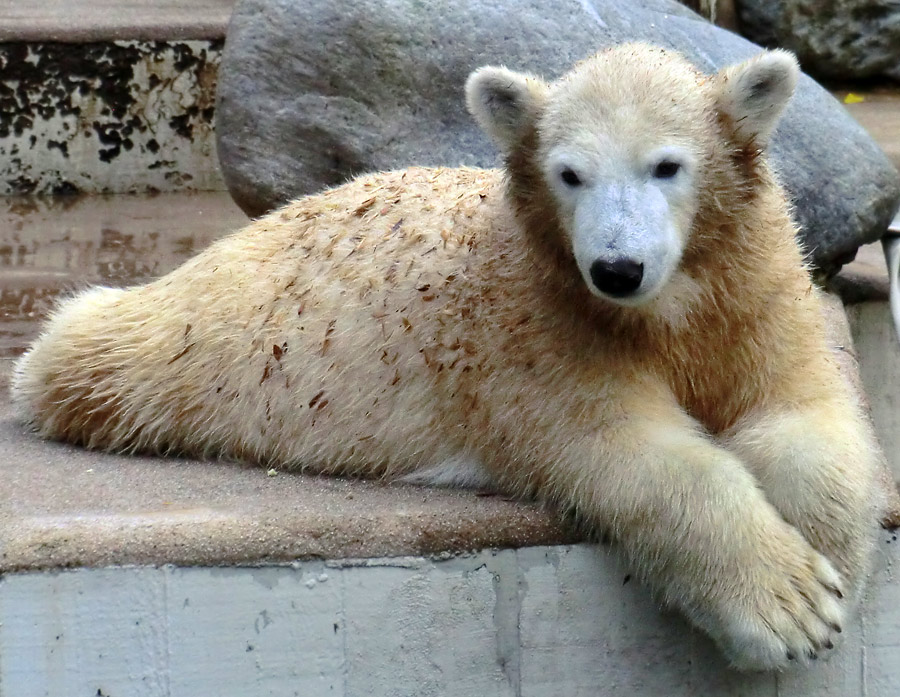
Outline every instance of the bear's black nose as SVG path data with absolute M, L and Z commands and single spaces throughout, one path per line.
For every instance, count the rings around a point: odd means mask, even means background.
M 599 260 L 595 261 L 590 268 L 590 276 L 595 286 L 602 292 L 613 297 L 625 297 L 637 290 L 641 283 L 643 275 L 643 264 L 626 259 L 610 262 Z

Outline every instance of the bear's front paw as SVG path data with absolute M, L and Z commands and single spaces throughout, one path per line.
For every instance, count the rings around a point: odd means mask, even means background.
M 724 613 L 723 632 L 718 638 L 734 667 L 744 670 L 766 670 L 779 669 L 816 659 L 833 648 L 845 617 L 844 582 L 831 563 L 796 535 L 786 547 L 783 543 L 771 545 L 781 553 L 767 555 L 745 578 L 748 586 L 735 589 L 735 595 Z

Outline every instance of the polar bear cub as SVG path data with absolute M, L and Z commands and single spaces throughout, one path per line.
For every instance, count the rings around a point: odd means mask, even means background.
M 595 55 L 554 83 L 494 66 L 473 72 L 465 89 L 469 110 L 506 157 L 504 171 L 417 168 L 364 176 L 330 191 L 294 202 L 223 239 L 166 277 L 130 290 L 95 288 L 62 302 L 16 368 L 11 392 L 19 415 L 42 435 L 104 450 L 170 452 L 241 459 L 309 471 L 409 479 L 441 484 L 487 484 L 553 505 L 612 537 L 647 583 L 715 639 L 736 667 L 775 670 L 829 651 L 863 585 L 878 515 L 877 445 L 826 344 L 818 292 L 810 283 L 784 196 L 766 161 L 765 147 L 798 77 L 796 62 L 786 52 L 768 52 L 709 77 L 672 52 L 630 43 Z

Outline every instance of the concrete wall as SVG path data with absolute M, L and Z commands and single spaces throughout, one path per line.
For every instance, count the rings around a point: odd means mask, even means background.
M 272 696 L 595 697 L 626 695 L 633 697 L 895 697 L 900 694 L 900 590 L 891 561 L 895 536 L 884 533 L 876 573 L 860 618 L 851 624 L 832 660 L 793 673 L 744 675 L 730 671 L 710 642 L 673 613 L 661 613 L 645 590 L 607 549 L 584 545 L 489 551 L 447 559 L 403 558 L 329 562 L 309 561 L 286 566 L 214 568 L 113 568 L 5 575 L 0 582 L 0 694 L 12 697 L 229 697 Z
M 900 478 L 900 345 L 893 325 L 888 302 L 867 302 L 847 307 L 847 314 L 859 358 L 859 372 L 869 401 L 876 430 L 896 478 Z

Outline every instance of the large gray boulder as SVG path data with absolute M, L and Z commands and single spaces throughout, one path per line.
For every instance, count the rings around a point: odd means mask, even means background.
M 900 79 L 900 3 L 896 0 L 738 0 L 738 11 L 744 35 L 763 45 L 789 48 L 797 54 L 805 69 L 818 76 L 843 79 L 855 79 L 882 76 Z
M 222 170 L 233 197 L 250 215 L 258 215 L 294 197 L 335 185 L 358 173 L 413 165 L 498 166 L 498 154 L 465 111 L 462 88 L 470 70 L 493 62 L 555 78 L 578 60 L 606 46 L 627 40 L 643 40 L 679 50 L 709 73 L 761 50 L 735 34 L 715 27 L 673 0 L 458 0 L 444 3 L 414 0 L 241 0 L 234 10 L 220 70 L 216 129 Z M 809 78 L 804 78 L 779 128 L 773 146 L 774 162 L 794 201 L 811 260 L 829 274 L 853 256 L 858 245 L 880 238 L 900 201 L 900 176 L 878 147 L 835 99 Z

